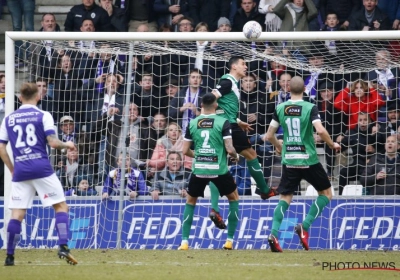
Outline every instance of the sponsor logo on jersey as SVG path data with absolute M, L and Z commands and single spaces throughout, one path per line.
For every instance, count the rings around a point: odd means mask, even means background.
M 284 111 L 284 115 L 287 116 L 301 116 L 302 111 L 302 107 L 298 105 L 286 105 Z
M 214 123 L 214 119 L 206 118 L 199 120 L 197 124 L 197 128 L 213 128 Z
M 305 152 L 306 150 L 304 145 L 286 145 L 286 152 Z
M 218 162 L 218 157 L 216 156 L 197 156 L 196 159 L 197 162 Z

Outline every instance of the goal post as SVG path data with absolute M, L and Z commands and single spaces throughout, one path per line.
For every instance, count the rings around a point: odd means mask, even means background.
M 151 102 L 159 102 L 165 94 L 165 85 L 176 79 L 181 90 L 189 86 L 189 70 L 195 67 L 207 68 L 202 78 L 202 85 L 208 91 L 212 90 L 221 75 L 215 72 L 227 73 L 226 63 L 231 55 L 242 55 L 255 68 L 250 69 L 261 97 L 255 101 L 257 108 L 270 105 L 272 101 L 266 99 L 267 94 L 278 91 L 279 81 L 276 75 L 274 85 L 267 87 L 271 70 L 263 66 L 268 62 L 275 62 L 291 69 L 292 76 L 315 71 L 326 75 L 324 82 L 336 83 L 335 78 L 340 76 L 341 90 L 349 83 L 363 77 L 362 73 L 376 70 L 375 53 L 388 48 L 389 42 L 400 40 L 398 31 L 364 32 L 349 31 L 344 32 L 264 32 L 257 40 L 249 40 L 240 32 L 194 32 L 186 33 L 164 32 L 109 33 L 67 32 L 6 32 L 6 95 L 5 104 L 6 116 L 15 110 L 15 98 L 20 83 L 32 81 L 31 69 L 40 66 L 28 54 L 24 61 L 25 69 L 15 64 L 15 41 L 23 40 L 26 45 L 34 48 L 46 41 L 54 41 L 52 48 L 64 49 L 72 53 L 83 53 L 86 58 L 71 58 L 80 67 L 85 60 L 85 71 L 98 74 L 98 64 L 87 66 L 92 54 L 96 57 L 109 52 L 120 63 L 124 79 L 120 105 L 116 100 L 114 106 L 121 105 L 121 123 L 117 135 L 110 136 L 108 128 L 101 128 L 95 141 L 96 151 L 91 150 L 90 155 L 97 160 L 100 153 L 104 152 L 107 158 L 107 149 L 113 152 L 112 161 L 118 158 L 117 151 L 122 153 L 122 167 L 131 148 L 121 143 L 122 139 L 136 139 L 128 126 L 130 105 L 135 101 L 134 96 L 143 86 L 143 80 L 131 80 L 133 68 L 141 78 L 149 73 L 160 95 Z M 179 194 L 162 196 L 159 202 L 147 195 L 131 201 L 125 193 L 126 180 L 122 180 L 121 191 L 110 200 L 102 202 L 101 195 L 90 197 L 67 197 L 72 210 L 71 218 L 72 248 L 125 248 L 140 249 L 147 248 L 174 249 L 179 243 L 180 220 L 185 201 Z M 395 248 L 398 233 L 396 229 L 400 202 L 396 196 L 338 196 L 336 179 L 334 201 L 328 206 L 311 231 L 311 247 L 321 249 L 342 249 L 363 248 L 380 249 L 380 243 L 388 243 L 386 247 Z M 278 199 L 262 202 L 259 197 L 252 193 L 242 197 L 240 210 L 244 213 L 237 230 L 238 249 L 265 248 L 267 235 L 271 228 L 273 211 Z M 43 248 L 55 246 L 54 228 L 52 224 L 51 210 L 38 210 L 40 203 L 35 202 L 34 209 L 29 211 L 25 224 L 25 237 L 20 247 L 34 246 Z M 209 197 L 200 200 L 196 211 L 197 219 L 194 224 L 191 239 L 195 248 L 220 248 L 227 232 L 216 230 L 208 219 Z M 79 82 L 79 88 L 90 85 L 90 79 L 94 84 L 86 97 L 74 100 L 76 106 L 86 114 L 82 122 L 75 119 L 80 129 L 94 129 L 94 122 L 89 124 L 93 117 L 103 110 L 103 93 L 107 86 L 94 82 L 83 73 L 72 82 Z M 297 240 L 292 233 L 284 233 L 304 218 L 314 198 L 308 195 L 306 182 L 301 184 L 301 196 L 296 196 L 286 215 L 281 231 L 284 241 L 283 248 L 297 249 Z M 260 161 L 270 174 L 269 179 L 275 185 L 280 179 L 279 161 L 264 145 L 260 151 Z M 5 167 L 5 183 L 3 236 L 6 236 L 7 223 L 10 217 L 8 202 L 11 191 L 11 174 Z M 92 185 L 103 186 L 105 180 L 99 179 L 98 162 L 91 161 L 86 172 L 98 180 Z M 100 42 L 107 45 L 106 50 L 98 46 L 85 46 L 70 42 Z M 307 60 L 313 56 L 324 56 L 324 65 L 314 65 Z M 221 212 L 227 220 L 228 208 L 226 200 L 221 200 Z M 192 49 L 196 42 L 208 42 L 205 49 Z M 393 69 L 400 66 L 400 59 L 387 61 Z M 54 115 L 60 114 L 55 123 L 70 112 L 53 110 Z M 320 160 L 326 165 L 323 145 L 319 145 Z M 342 163 L 336 161 L 333 166 L 337 177 Z M 141 111 L 154 104 L 146 105 L 142 99 L 138 99 Z M 143 117 L 143 121 L 150 123 L 154 118 L 153 113 Z M 151 54 L 151 63 L 136 59 Z M 171 62 L 173 56 L 184 57 L 178 64 Z M 162 109 L 169 114 L 172 107 L 168 102 Z M 368 248 L 367 237 L 376 238 Z M 179 116 L 174 122 L 183 123 L 185 117 Z M 98 152 L 103 142 L 110 145 Z M 396 83 L 393 90 L 397 93 L 400 84 Z M 64 105 L 60 101 L 56 106 L 61 110 Z M 283 49 L 287 49 L 289 55 L 281 55 Z M 77 112 L 70 110 L 77 118 L 82 116 Z M 33 232 L 36 239 L 26 237 Z M 268 119 L 267 112 L 262 112 L 264 119 Z M 172 72 L 174 67 L 178 68 L 178 74 Z M 138 166 L 143 163 L 143 158 L 139 158 Z M 254 146 L 262 146 L 258 140 Z M 123 167 L 121 177 L 126 175 Z M 267 156 L 272 161 L 263 161 Z M 210 48 L 215 41 L 217 47 Z M 255 104 L 249 102 L 245 108 Z M 240 179 L 251 179 L 246 175 Z M 354 218 L 365 214 L 364 218 Z M 194 238 L 199 234 L 203 238 Z M 148 190 L 153 186 L 149 183 Z

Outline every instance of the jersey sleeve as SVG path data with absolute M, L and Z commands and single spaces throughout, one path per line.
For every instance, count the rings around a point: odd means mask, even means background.
M 221 96 L 225 95 L 231 92 L 232 88 L 232 81 L 229 79 L 221 79 L 217 86 L 216 85 L 216 89 L 215 89 L 219 94 Z
M 321 122 L 321 121 L 318 109 L 316 105 L 314 105 L 311 111 L 310 118 L 312 123 L 319 122 L 317 121 Z
M 192 136 L 190 132 L 190 128 L 189 124 L 186 128 L 185 136 L 184 137 L 184 141 L 187 141 L 192 142 L 193 140 L 192 141 Z
M 225 139 L 232 138 L 232 137 L 231 133 L 232 135 L 230 124 L 228 120 L 227 119 L 224 123 L 222 130 L 223 139 Z
M 44 112 L 43 119 L 43 124 L 46 137 L 47 136 L 54 134 L 56 134 L 54 123 L 54 121 L 50 113 L 48 112 Z
M 6 118 L 3 118 L 3 120 L 1 124 L 0 131 L 0 143 L 4 143 L 7 144 L 9 140 L 8 133 L 6 127 Z
M 275 127 L 279 127 L 280 125 L 279 119 L 278 116 L 276 109 L 273 114 L 272 119 L 270 123 L 270 126 Z

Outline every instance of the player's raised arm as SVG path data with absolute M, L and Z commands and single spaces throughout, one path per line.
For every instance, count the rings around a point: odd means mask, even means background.
M 69 149 L 73 149 L 75 148 L 75 144 L 71 141 L 63 142 L 59 140 L 55 134 L 51 134 L 46 137 L 48 143 L 50 147 L 61 150 L 66 148 Z
M 221 79 L 216 88 L 212 90 L 212 94 L 218 99 L 224 95 L 230 93 L 232 89 L 232 81 L 228 79 Z

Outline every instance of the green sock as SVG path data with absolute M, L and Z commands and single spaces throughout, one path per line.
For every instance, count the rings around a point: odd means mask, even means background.
M 259 162 L 257 158 L 254 159 L 249 161 L 247 161 L 247 166 L 251 176 L 253 177 L 256 183 L 257 187 L 258 188 L 259 188 L 262 193 L 268 193 L 270 189 L 267 184 L 265 180 L 264 175 Z
M 188 204 L 186 203 L 183 216 L 182 227 L 182 240 L 188 240 L 190 234 L 190 230 L 192 225 L 195 206 L 195 205 Z
M 272 235 L 273 235 L 278 238 L 279 229 L 281 225 L 284 215 L 284 214 L 287 210 L 289 208 L 289 204 L 285 201 L 284 200 L 280 200 L 274 211 L 272 227 L 272 232 L 271 230 Z
M 239 214 L 238 207 L 239 209 L 239 201 L 229 201 L 229 206 L 228 225 L 228 229 L 227 238 L 233 240 L 237 226 L 239 218 L 238 216 Z
M 210 182 L 209 185 L 211 197 L 211 204 L 213 209 L 217 212 L 219 212 L 219 205 L 218 205 L 220 194 L 218 189 L 215 185 L 214 183 Z
M 321 214 L 325 206 L 329 204 L 329 199 L 324 195 L 319 195 L 315 201 L 311 206 L 309 211 L 305 219 L 302 224 L 304 230 L 307 231 L 316 218 Z

